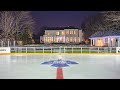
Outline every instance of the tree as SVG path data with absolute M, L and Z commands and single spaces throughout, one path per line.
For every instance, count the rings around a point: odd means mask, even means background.
M 30 28 L 26 26 L 22 32 L 20 32 L 18 38 L 19 36 L 18 40 L 21 41 L 23 41 L 23 44 L 32 44 L 33 42 L 33 35 L 30 29 L 28 29 Z
M 97 20 L 99 19 L 95 16 L 88 16 L 90 17 L 85 17 L 84 21 L 82 22 L 81 27 L 83 31 L 83 35 L 85 39 L 85 40 L 89 38 L 96 30 L 98 30 L 95 25 L 98 25 L 95 23 L 99 22 Z
M 43 36 L 45 33 L 45 29 L 49 28 L 45 25 L 46 26 L 42 26 L 38 32 L 38 36 Z
M 103 13 L 100 13 L 94 16 L 90 16 L 85 18 L 86 19 L 82 22 L 81 26 L 84 34 L 84 38 L 87 39 L 93 34 L 98 31 L 102 31 L 107 30 L 108 26 L 108 23 L 110 23 L 106 21 L 104 15 L 103 17 Z M 103 31 L 103 33 L 104 33 L 104 32 Z
M 28 28 L 32 30 L 33 28 L 34 22 L 32 16 L 31 16 L 29 11 L 1 11 L 0 14 L 0 30 L 2 30 L 2 31 L 1 35 L 2 39 L 9 40 L 7 39 L 14 40 L 18 40 L 20 35 L 18 34 L 22 34 L 21 33 L 24 29 L 26 26 L 30 27 Z
M 100 12 L 102 13 L 104 18 L 105 18 L 104 21 L 107 22 L 107 28 L 110 29 L 108 28 L 112 29 L 116 29 L 119 30 L 120 28 L 120 11 L 103 11 L 105 12 Z
M 103 11 L 105 12 L 101 12 L 105 18 L 106 21 L 114 21 L 112 22 L 116 21 L 120 21 L 120 11 Z
M 33 34 L 33 37 L 35 41 L 35 43 L 38 43 L 36 44 L 40 43 L 40 36 L 43 36 L 45 33 L 45 29 L 47 29 L 49 28 L 45 25 L 41 27 L 37 33 L 38 34 Z

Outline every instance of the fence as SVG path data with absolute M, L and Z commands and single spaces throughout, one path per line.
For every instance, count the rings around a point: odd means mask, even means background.
M 4 47 L 15 46 L 16 44 L 16 42 L 14 41 L 6 41 L 0 40 L 0 47 Z
M 116 47 L 11 47 L 10 50 L 11 48 L 11 53 L 82 53 L 80 54 L 85 53 L 116 53 Z

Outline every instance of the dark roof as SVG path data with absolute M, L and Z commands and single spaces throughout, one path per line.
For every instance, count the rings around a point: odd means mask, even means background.
M 80 29 L 75 27 L 69 26 L 71 27 L 48 27 L 44 30 L 58 30 L 71 29 Z
M 94 34 L 89 37 L 90 38 L 100 37 L 111 36 L 120 36 L 120 30 L 116 30 L 116 29 L 113 30 L 109 29 L 111 30 L 98 31 L 94 33 Z

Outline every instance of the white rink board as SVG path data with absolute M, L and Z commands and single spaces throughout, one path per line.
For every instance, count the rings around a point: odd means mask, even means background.
M 10 47 L 0 47 L 0 53 L 10 53 Z
M 116 53 L 120 53 L 120 47 L 116 47 Z

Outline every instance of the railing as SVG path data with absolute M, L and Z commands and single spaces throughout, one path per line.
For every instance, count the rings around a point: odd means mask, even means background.
M 85 53 L 116 53 L 116 47 L 11 47 L 11 53 L 82 53 L 80 54 Z

